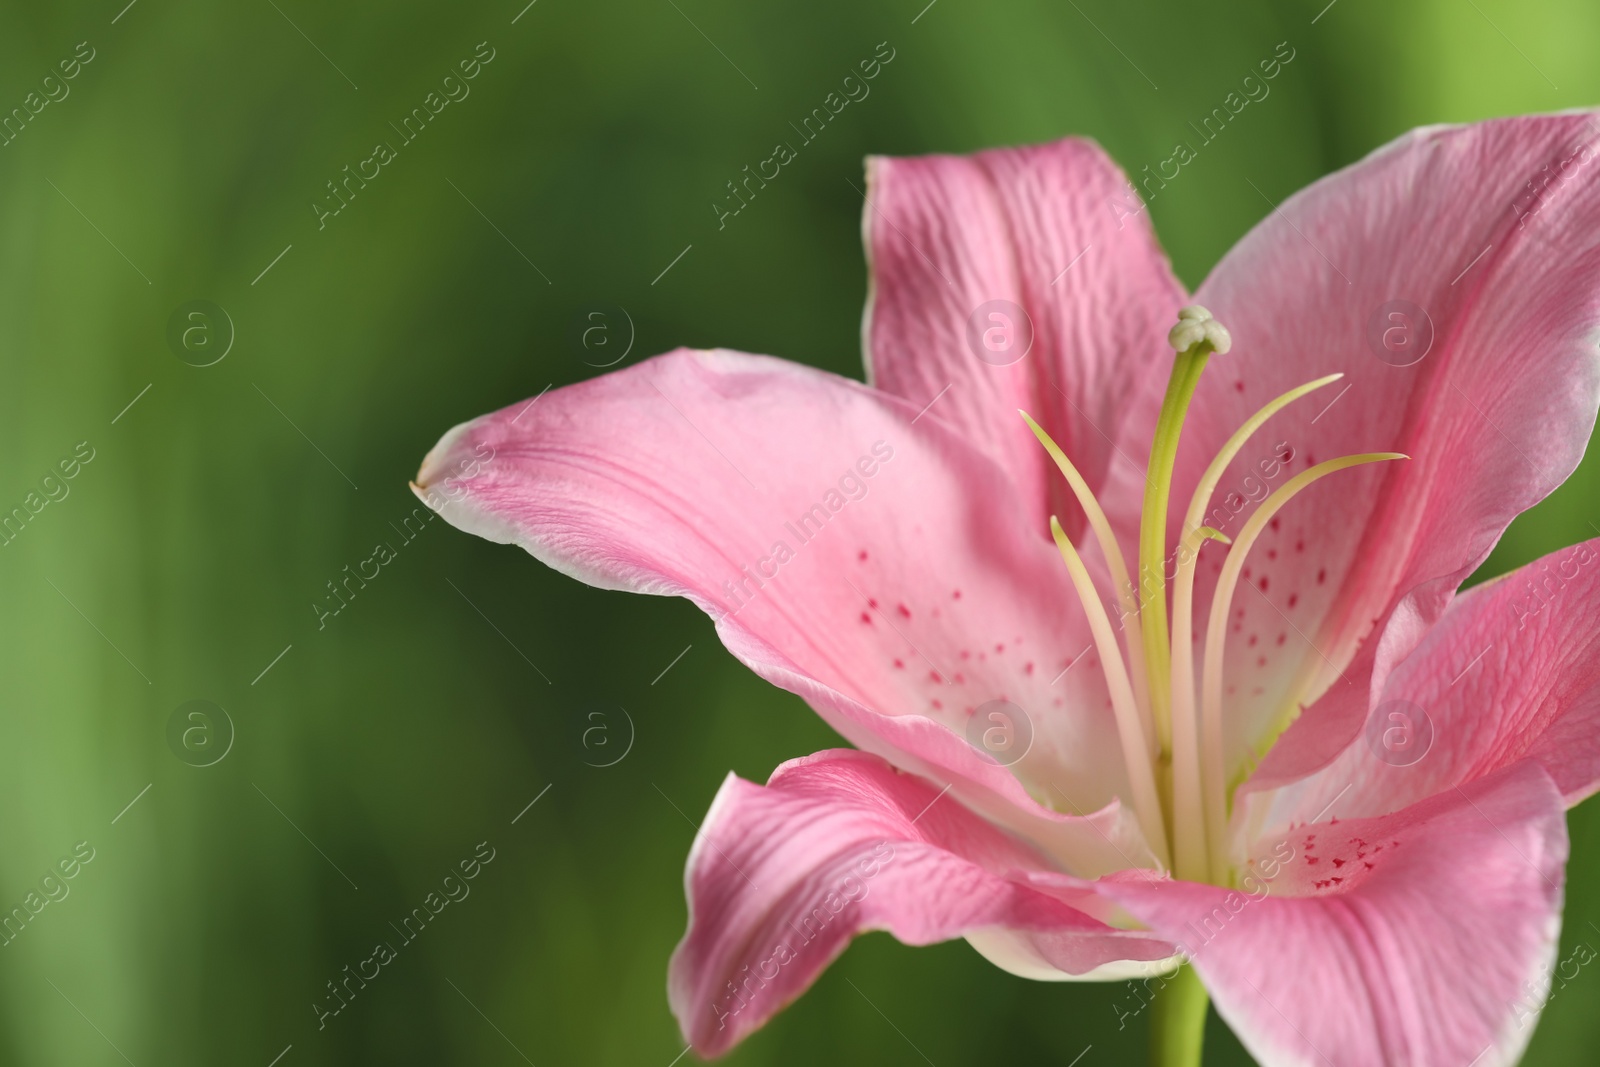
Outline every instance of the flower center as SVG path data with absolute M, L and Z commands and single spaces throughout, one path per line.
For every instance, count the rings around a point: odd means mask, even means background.
M 1136 817 L 1160 863 L 1183 879 L 1229 885 L 1235 876 L 1226 843 L 1230 802 L 1223 746 L 1223 671 L 1228 612 L 1244 562 L 1263 529 L 1291 498 L 1318 479 L 1351 466 L 1406 457 L 1398 453 L 1363 453 L 1319 463 L 1291 478 L 1257 507 L 1233 541 L 1202 523 L 1213 491 L 1238 451 L 1269 418 L 1290 403 L 1343 377 L 1335 373 L 1292 389 L 1263 406 L 1228 439 L 1199 479 L 1172 550 L 1167 544 L 1168 506 L 1182 426 L 1201 374 L 1211 354 L 1227 354 L 1233 342 L 1226 328 L 1198 305 L 1183 308 L 1168 340 L 1177 352 L 1152 441 L 1140 526 L 1137 585 L 1132 580 L 1111 524 L 1081 474 L 1040 425 L 1021 414 L 1068 481 L 1105 559 L 1118 602 L 1120 627 L 1114 627 L 1086 566 L 1054 515 L 1051 531 L 1087 617 L 1106 675 Z M 1194 670 L 1194 580 L 1198 554 L 1209 539 L 1230 546 L 1209 606 L 1199 687 Z M 1169 626 L 1167 573 L 1173 574 Z

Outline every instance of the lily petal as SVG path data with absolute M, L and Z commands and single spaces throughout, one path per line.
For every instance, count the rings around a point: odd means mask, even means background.
M 1345 473 L 1299 498 L 1254 550 L 1229 635 L 1226 669 L 1231 698 L 1230 773 L 1236 774 L 1291 718 L 1346 674 L 1364 637 L 1386 633 L 1391 661 L 1403 656 L 1439 617 L 1459 584 L 1483 561 L 1509 522 L 1565 480 L 1582 456 L 1600 400 L 1600 183 L 1593 174 L 1600 119 L 1587 111 L 1417 130 L 1283 201 L 1227 255 L 1195 295 L 1232 332 L 1233 351 L 1214 360 L 1193 402 L 1177 481 L 1191 486 L 1220 443 L 1264 401 L 1302 382 L 1338 371 L 1346 381 L 1275 416 L 1259 447 L 1247 447 L 1225 475 L 1212 524 L 1230 534 L 1242 521 L 1230 510 L 1305 466 L 1346 454 L 1392 448 L 1412 459 Z M 1329 761 L 1361 727 L 1359 702 L 1337 731 L 1286 738 L 1268 759 L 1303 764 Z M 1222 554 L 1208 552 L 1202 559 L 1196 597 L 1207 597 Z M 1275 461 L 1280 448 L 1294 453 L 1287 468 Z
M 1262 850 L 1289 858 L 1276 868 L 1263 865 L 1255 894 L 1192 883 L 1104 879 L 1097 885 L 1149 926 L 1187 949 L 1219 1012 L 1263 1067 L 1462 1067 L 1497 1067 L 1514 1063 L 1530 1037 L 1556 951 L 1568 844 L 1561 794 L 1536 763 L 1526 762 L 1385 817 L 1299 827 L 1285 841 Z
M 1108 965 L 1126 964 L 1126 974 L 1172 955 L 1172 945 L 1148 934 L 1114 928 L 1063 901 L 1061 891 L 1045 892 L 1027 885 L 1027 872 L 1045 869 L 1045 860 L 957 803 L 928 781 L 902 773 L 878 757 L 852 750 L 833 750 L 785 763 L 764 788 L 729 775 L 713 803 L 688 859 L 685 878 L 691 918 L 669 968 L 669 998 L 684 1035 L 702 1055 L 720 1055 L 802 993 L 860 932 L 884 929 L 906 944 L 924 945 L 969 934 L 1001 933 L 1011 945 L 1026 945 L 1028 966 L 1056 977 L 1105 976 Z M 1078 898 L 1090 908 L 1106 911 L 1105 900 L 1086 890 Z
M 1071 457 L 1092 488 L 1098 488 L 1114 459 L 1143 468 L 1172 352 L 1164 339 L 1178 309 L 1187 302 L 1131 184 L 1097 144 L 1074 137 L 1040 146 L 913 158 L 870 157 L 863 225 L 872 285 L 862 332 L 870 382 L 921 407 L 939 397 L 929 410 L 984 450 L 1015 480 L 1027 507 L 1016 520 L 1042 531 L 1052 510 L 1076 540 L 1083 523 L 1045 456 L 1015 414 L 1020 407 L 1032 413 Z M 1023 320 L 994 301 L 1006 301 L 1026 312 Z M 1021 353 L 1031 327 L 1031 349 Z
M 1022 507 L 1009 479 L 986 457 L 902 400 L 802 365 L 732 352 L 680 351 L 486 415 L 447 434 L 424 461 L 417 488 L 453 525 L 501 543 L 516 543 L 553 568 L 599 587 L 687 597 L 713 617 L 725 646 L 764 678 L 801 696 L 852 743 L 953 788 L 964 801 L 1043 845 L 1073 873 L 1089 875 L 1151 860 L 1133 821 L 1107 805 L 1125 792 L 1112 713 L 1102 675 L 1092 657 L 1073 667 L 1091 640 L 1051 542 L 1015 521 Z M 966 740 L 974 711 L 997 699 L 1011 702 L 1023 754 L 1009 770 Z M 1058 814 L 1033 796 L 1087 813 L 1086 818 Z
M 1524 758 L 1536 761 L 1552 777 L 1569 807 L 1600 790 L 1600 538 L 1558 551 L 1459 596 L 1415 651 L 1391 672 L 1363 732 L 1335 762 L 1304 783 L 1252 801 L 1273 804 L 1263 823 L 1281 826 L 1324 810 L 1342 818 L 1384 814 L 1441 791 L 1481 778 Z

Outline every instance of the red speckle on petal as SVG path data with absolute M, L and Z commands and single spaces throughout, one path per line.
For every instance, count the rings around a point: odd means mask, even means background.
M 1280 646 L 1284 645 L 1286 641 L 1286 632 L 1280 632 L 1276 640 L 1276 644 Z
M 1251 634 L 1248 640 L 1247 645 L 1251 647 L 1255 646 L 1258 642 L 1258 634 Z
M 960 589 L 955 589 L 952 594 L 952 599 L 959 600 L 962 595 Z
M 872 620 L 870 614 L 866 612 L 861 612 L 860 619 L 863 624 L 870 625 Z
M 1245 391 L 1245 383 L 1241 380 L 1236 380 L 1235 385 L 1236 391 L 1242 395 Z
M 1298 601 L 1298 593 L 1291 593 L 1287 601 L 1287 607 L 1291 609 L 1295 607 Z
M 1281 519 L 1278 517 L 1273 517 L 1268 524 L 1271 530 L 1275 532 L 1279 530 L 1281 525 Z
M 961 650 L 959 655 L 962 660 L 968 660 L 971 658 L 971 654 L 970 650 Z
M 942 684 L 943 680 L 940 674 L 936 671 L 930 671 L 929 676 L 930 680 L 935 683 Z
M 897 612 L 903 617 L 907 619 L 911 619 L 911 612 L 909 608 L 902 603 L 898 603 L 896 608 Z
M 1316 580 L 1319 585 L 1324 584 L 1326 577 L 1326 568 L 1320 568 Z
M 858 561 L 866 561 L 868 558 L 868 552 L 865 550 L 860 550 L 858 553 Z
M 873 598 L 869 598 L 868 603 L 870 608 L 875 609 L 879 606 L 877 600 Z
M 1306 860 L 1307 865 L 1314 865 L 1320 860 L 1316 857 L 1307 855 Z
M 1269 577 L 1264 575 L 1259 580 L 1258 585 L 1262 592 L 1266 592 L 1269 586 Z
M 1267 559 L 1270 561 L 1274 561 L 1277 557 L 1277 553 L 1276 549 L 1268 549 L 1266 553 Z
M 1025 674 L 1032 675 L 1035 669 L 1035 665 L 1031 662 L 1027 662 L 1024 666 L 1024 670 Z
M 1267 660 L 1265 656 L 1259 656 L 1257 660 L 1257 667 L 1265 667 L 1267 663 Z
M 904 669 L 905 664 L 904 664 L 903 660 L 897 658 L 893 660 L 893 666 L 897 669 Z
M 995 645 L 995 652 L 998 654 L 1004 652 L 1005 647 L 1006 646 L 1002 643 Z
M 931 701 L 932 707 L 936 710 L 940 710 L 943 706 L 941 701 L 935 699 Z
M 1334 867 L 1338 868 L 1344 866 L 1346 862 L 1344 859 L 1338 858 L 1334 858 L 1332 861 Z
M 1303 539 L 1297 541 L 1295 548 L 1295 552 L 1304 552 L 1305 544 Z

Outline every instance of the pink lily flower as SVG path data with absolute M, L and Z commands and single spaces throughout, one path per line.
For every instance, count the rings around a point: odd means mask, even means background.
M 1600 538 L 1457 595 L 1513 518 L 1563 482 L 1580 460 L 1600 406 L 1600 185 L 1589 176 L 1600 123 L 1575 113 L 1416 130 L 1272 209 L 1190 297 L 1172 273 L 1132 185 L 1097 146 L 1083 139 L 962 157 L 870 158 L 864 228 L 871 279 L 863 332 L 869 385 L 761 355 L 682 349 L 456 426 L 427 455 L 414 488 L 450 521 L 597 587 L 687 597 L 711 615 L 726 648 L 764 678 L 802 697 L 854 746 L 784 763 L 765 786 L 727 777 L 687 859 L 688 929 L 670 964 L 669 999 L 686 1037 L 701 1055 L 720 1055 L 799 995 L 860 931 L 884 930 L 911 946 L 961 937 L 1005 971 L 1042 980 L 1150 979 L 1160 1062 L 1196 1063 L 1207 995 L 1261 1064 L 1444 1067 L 1512 1064 L 1526 1045 L 1556 955 L 1568 844 L 1563 813 L 1600 785 Z

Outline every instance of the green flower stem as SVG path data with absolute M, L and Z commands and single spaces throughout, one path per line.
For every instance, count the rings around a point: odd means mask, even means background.
M 1150 1067 L 1200 1067 L 1209 995 L 1191 965 L 1184 964 L 1156 993 L 1151 1002 L 1150 1047 Z

